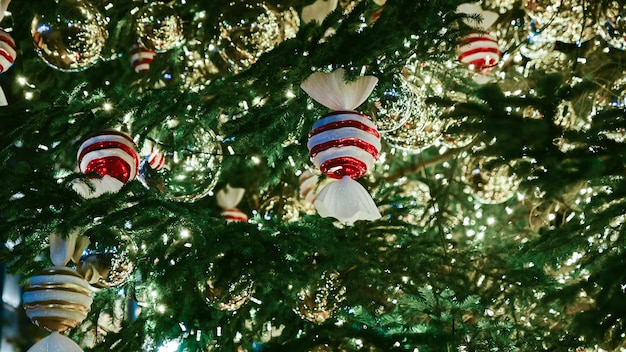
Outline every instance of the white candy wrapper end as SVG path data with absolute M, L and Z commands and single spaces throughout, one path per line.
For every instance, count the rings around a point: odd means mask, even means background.
M 50 246 L 50 256 L 51 260 L 55 266 L 66 266 L 69 262 L 71 260 L 78 263 L 83 252 L 88 246 L 90 242 L 88 237 L 80 235 L 78 230 L 74 230 L 66 239 L 56 234 L 50 234 L 49 238 Z
M 301 17 L 304 23 L 308 23 L 314 21 L 320 24 L 324 21 L 328 14 L 335 10 L 337 8 L 338 0 L 319 0 L 309 5 L 305 6 L 302 10 Z
M 234 188 L 227 184 L 225 188 L 217 192 L 216 196 L 216 200 L 219 207 L 223 209 L 232 209 L 236 208 L 241 201 L 243 197 L 245 192 L 245 188 Z
M 348 82 L 344 78 L 345 71 L 343 68 L 339 68 L 330 73 L 316 72 L 310 75 L 305 81 L 301 83 L 301 88 L 313 99 L 319 103 L 334 111 L 347 110 L 353 110 L 364 102 L 372 92 L 379 79 L 373 76 L 362 76 L 354 81 Z
M 320 216 L 325 217 L 333 217 L 345 225 L 352 226 L 356 221 L 361 220 L 373 221 L 379 219 L 381 215 L 371 196 L 361 184 L 347 176 L 340 180 L 330 183 L 321 190 L 316 199 L 314 204 Z
M 71 339 L 57 332 L 52 332 L 50 335 L 44 338 L 31 347 L 27 352 L 83 352 L 81 348 Z
M 486 30 L 492 26 L 497 20 L 499 16 L 498 13 L 492 11 L 484 10 L 477 4 L 473 3 L 465 3 L 458 6 L 456 12 L 471 15 L 477 14 L 481 16 L 482 21 L 478 22 L 468 19 L 463 22 L 469 26 L 477 28 L 482 30 Z
M 84 181 L 78 180 L 72 184 L 73 189 L 81 196 L 86 199 L 96 198 L 100 196 L 105 193 L 117 193 L 123 186 L 125 184 L 115 178 L 108 175 L 104 175 L 101 179 L 92 179 L 90 180 L 93 191 Z

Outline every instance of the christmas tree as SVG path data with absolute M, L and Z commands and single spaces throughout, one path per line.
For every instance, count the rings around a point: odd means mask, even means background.
M 467 4 L 462 1 L 348 0 L 171 1 L 34 0 L 1 2 L 0 83 L 6 101 L 0 112 L 1 203 L 0 212 L 1 257 L 10 272 L 23 278 L 25 311 L 34 323 L 54 333 L 29 329 L 17 344 L 22 351 L 41 339 L 65 345 L 66 335 L 85 351 L 613 351 L 626 349 L 626 267 L 624 249 L 626 105 L 626 22 L 623 1 L 486 0 Z

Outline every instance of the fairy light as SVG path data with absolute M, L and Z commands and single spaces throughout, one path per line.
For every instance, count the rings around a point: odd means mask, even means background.
M 176 340 L 166 341 L 160 348 L 159 346 L 158 352 L 175 352 L 179 350 L 180 346 L 180 341 Z

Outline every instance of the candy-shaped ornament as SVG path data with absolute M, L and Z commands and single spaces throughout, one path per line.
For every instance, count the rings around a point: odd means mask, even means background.
M 470 70 L 477 72 L 474 78 L 477 83 L 485 83 L 489 80 L 486 76 L 500 60 L 501 56 L 497 38 L 489 29 L 497 20 L 499 16 L 496 12 L 483 10 L 479 5 L 467 3 L 457 6 L 457 12 L 469 15 L 479 15 L 481 20 L 477 22 L 469 18 L 463 21 L 475 30 L 469 34 L 461 38 L 456 50 L 460 62 L 467 65 Z
M 14 40 L 9 33 L 4 30 L 0 28 L 0 74 L 6 72 L 13 64 L 17 55 L 16 45 Z M 7 106 L 8 102 L 4 93 L 0 87 L 0 106 Z
M 131 54 L 130 61 L 133 68 L 137 73 L 145 73 L 149 72 L 151 64 L 155 55 L 157 54 L 156 51 L 149 49 L 142 45 L 135 44 L 131 47 L 130 56 Z
M 133 140 L 127 135 L 121 132 L 113 131 L 105 131 L 93 135 L 87 138 L 80 146 L 77 155 L 78 165 L 80 172 L 87 174 L 97 173 L 101 178 L 91 178 L 89 184 L 79 181 L 74 183 L 73 187 L 75 191 L 85 198 L 95 198 L 100 196 L 105 193 L 116 193 L 127 183 L 133 180 L 137 175 L 139 163 L 139 158 L 136 146 Z
M 219 207 L 223 209 L 221 215 L 226 219 L 227 223 L 234 222 L 248 222 L 248 216 L 243 212 L 236 207 L 241 201 L 246 190 L 242 188 L 234 188 L 227 184 L 225 188 L 217 192 L 216 196 L 216 200 Z
M 76 261 L 77 253 L 82 251 L 89 241 L 85 236 L 80 236 L 75 232 L 64 238 L 54 234 L 50 236 L 50 255 L 54 266 L 45 269 L 29 279 L 24 289 L 23 298 L 23 304 L 26 314 L 34 324 L 53 333 L 41 340 L 29 349 L 28 352 L 49 352 L 53 351 L 76 352 L 82 352 L 82 350 L 74 341 L 59 333 L 75 327 L 81 323 L 87 316 L 91 309 L 92 298 L 89 284 L 83 277 L 74 270 L 66 266 L 70 259 Z
M 371 169 L 378 157 L 381 146 L 379 134 L 374 123 L 366 116 L 353 110 L 365 101 L 375 87 L 378 79 L 372 76 L 363 76 L 352 82 L 346 82 L 343 69 L 338 69 L 330 73 L 317 72 L 311 75 L 301 84 L 301 88 L 312 98 L 333 111 L 314 123 L 307 146 L 314 165 L 327 176 L 338 180 L 327 185 L 319 192 L 314 204 L 319 214 L 324 217 L 334 217 L 343 224 L 350 225 L 359 220 L 375 220 L 381 217 L 379 210 L 366 189 L 355 180 L 361 177 Z

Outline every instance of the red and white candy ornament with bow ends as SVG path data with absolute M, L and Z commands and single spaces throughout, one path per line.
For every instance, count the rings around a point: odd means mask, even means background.
M 320 191 L 314 203 L 320 216 L 335 218 L 345 225 L 350 225 L 359 220 L 376 220 L 382 216 L 367 190 L 355 180 L 361 177 L 371 169 L 378 158 L 381 146 L 379 134 L 373 122 L 366 116 L 354 110 L 366 100 L 379 80 L 374 76 L 363 76 L 352 82 L 347 82 L 344 77 L 345 70 L 338 69 L 330 73 L 317 72 L 308 77 L 300 86 L 311 98 L 332 110 L 314 124 L 307 145 L 313 163 L 327 176 L 338 180 L 327 185 Z
M 500 61 L 501 55 L 497 38 L 494 34 L 489 31 L 490 27 L 495 23 L 499 16 L 496 12 L 483 10 L 478 4 L 466 3 L 457 6 L 457 12 L 469 15 L 479 15 L 481 19 L 479 23 L 472 19 L 467 19 L 463 21 L 468 25 L 476 29 L 476 31 L 460 39 L 460 44 L 457 48 L 458 60 L 463 63 L 468 65 L 470 69 L 479 73 L 487 73 Z

